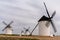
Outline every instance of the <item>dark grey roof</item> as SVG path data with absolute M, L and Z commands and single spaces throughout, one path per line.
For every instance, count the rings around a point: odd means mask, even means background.
M 38 22 L 43 21 L 50 21 L 50 18 L 46 17 L 47 16 L 42 16 L 41 19 L 38 20 Z

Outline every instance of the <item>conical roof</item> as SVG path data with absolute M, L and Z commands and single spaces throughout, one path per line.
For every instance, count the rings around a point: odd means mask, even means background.
M 50 21 L 50 18 L 46 17 L 47 16 L 42 16 L 41 19 L 38 20 L 38 22 L 43 21 Z

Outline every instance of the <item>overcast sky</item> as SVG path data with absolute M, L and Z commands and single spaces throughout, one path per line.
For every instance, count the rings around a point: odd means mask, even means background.
M 53 19 L 53 21 L 57 29 L 57 33 L 55 34 L 60 35 L 60 30 L 59 32 L 60 28 L 60 18 L 59 20 L 60 16 L 60 0 L 0 0 L 0 33 L 5 33 L 1 30 L 5 27 L 7 26 L 2 23 L 4 20 L 8 25 L 11 21 L 15 21 L 10 25 L 12 26 L 14 31 L 12 32 L 15 33 L 19 34 L 21 31 L 22 29 L 23 31 L 23 27 L 27 27 L 26 28 L 30 27 L 30 31 L 32 31 L 35 26 L 36 25 L 38 20 L 44 15 L 46 15 L 47 16 L 43 2 L 45 2 L 49 11 L 50 15 L 52 15 L 54 11 L 55 10 L 56 10 L 56 14 Z M 34 32 L 34 34 L 38 34 L 38 26 L 37 28 Z

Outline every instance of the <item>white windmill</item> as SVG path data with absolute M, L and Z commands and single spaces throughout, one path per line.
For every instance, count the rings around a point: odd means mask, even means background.
M 24 26 L 25 31 L 25 35 L 29 35 L 30 33 L 29 28 L 30 30 L 30 27 L 26 28 Z
M 30 30 L 29 32 L 30 27 L 26 28 L 24 26 L 24 32 L 22 29 L 21 34 L 22 35 L 30 35 Z
M 22 35 L 24 35 L 24 31 L 22 29 L 21 34 Z
M 52 36 L 54 35 L 51 35 L 50 30 L 51 30 L 50 27 L 51 29 L 50 24 L 51 24 L 54 30 L 55 33 L 57 31 L 52 20 L 52 19 L 54 16 L 56 12 L 55 10 L 50 18 L 50 16 L 46 6 L 45 3 L 44 4 L 48 17 L 47 18 L 44 14 L 41 18 L 42 19 L 39 19 L 37 24 L 30 34 L 31 36 L 34 30 L 35 30 L 38 25 L 39 25 L 39 36 Z
M 12 34 L 13 29 L 12 28 L 10 25 L 14 22 L 12 21 L 8 24 L 6 24 L 3 20 L 3 23 L 7 26 L 1 31 L 5 31 L 5 34 Z

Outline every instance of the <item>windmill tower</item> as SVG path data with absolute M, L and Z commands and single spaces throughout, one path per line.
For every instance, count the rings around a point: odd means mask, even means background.
M 12 28 L 10 25 L 14 22 L 12 21 L 8 24 L 6 24 L 3 20 L 3 23 L 7 26 L 1 31 L 5 31 L 5 34 L 12 34 L 13 29 Z
M 56 11 L 55 10 L 50 18 L 50 16 L 46 6 L 45 3 L 44 4 L 48 17 L 47 17 L 44 15 L 39 19 L 37 24 L 30 34 L 31 36 L 34 30 L 35 30 L 38 25 L 39 25 L 39 36 L 52 36 L 54 35 L 51 35 L 50 30 L 50 24 L 51 24 L 54 30 L 55 33 L 57 31 L 52 20 L 52 19 L 55 15 Z

